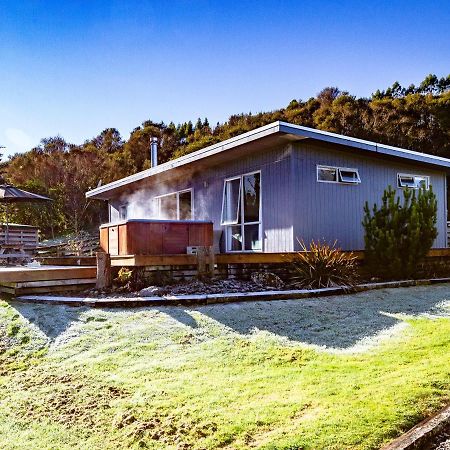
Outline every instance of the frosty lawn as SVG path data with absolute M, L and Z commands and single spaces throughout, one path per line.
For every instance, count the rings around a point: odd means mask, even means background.
M 0 449 L 139 448 L 333 448 L 376 449 L 447 402 L 450 394 L 450 285 L 431 286 L 363 292 L 355 295 L 300 300 L 212 305 L 194 308 L 168 307 L 127 310 L 103 310 L 46 305 L 0 303 Z

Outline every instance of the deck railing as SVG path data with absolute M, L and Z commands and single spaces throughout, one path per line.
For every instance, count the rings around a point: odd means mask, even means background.
M 92 237 L 79 239 L 75 238 L 67 242 L 52 244 L 40 244 L 37 248 L 37 255 L 41 257 L 59 257 L 82 256 L 94 256 L 95 252 L 99 250 L 99 236 L 94 236 Z
M 9 226 L 3 225 L 0 226 L 0 244 L 17 244 L 23 246 L 25 250 L 30 250 L 36 248 L 38 244 L 39 238 L 38 228 L 33 226 L 14 224 L 10 224 Z

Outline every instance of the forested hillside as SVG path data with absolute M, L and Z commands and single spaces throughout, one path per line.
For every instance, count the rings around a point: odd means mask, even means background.
M 440 78 L 430 74 L 419 86 L 403 87 L 397 82 L 385 90 L 376 92 L 369 98 L 358 98 L 333 86 L 323 89 L 318 95 L 307 100 L 295 99 L 283 108 L 268 112 L 235 114 L 224 123 L 210 124 L 206 118 L 180 124 L 146 121 L 132 131 L 128 139 L 124 139 L 115 128 L 106 129 L 97 136 L 79 145 L 68 143 L 60 136 L 44 138 L 39 146 L 23 154 L 17 154 L 3 165 L 3 175 L 6 180 L 20 187 L 49 196 L 55 200 L 51 205 L 18 206 L 14 213 L 13 221 L 38 225 L 48 235 L 96 227 L 105 216 L 106 209 L 103 202 L 85 200 L 85 192 L 90 189 L 144 169 L 149 168 L 149 143 L 152 136 L 158 137 L 160 142 L 159 159 L 161 163 L 274 121 L 281 120 L 306 126 L 443 156 L 450 157 L 450 75 Z

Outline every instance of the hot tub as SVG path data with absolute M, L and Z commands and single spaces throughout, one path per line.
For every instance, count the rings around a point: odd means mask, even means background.
M 200 221 L 188 220 L 184 221 L 129 219 L 100 226 L 100 245 L 102 250 L 112 255 L 152 255 L 175 254 L 185 254 L 189 246 L 213 246 L 213 223 L 209 221 Z

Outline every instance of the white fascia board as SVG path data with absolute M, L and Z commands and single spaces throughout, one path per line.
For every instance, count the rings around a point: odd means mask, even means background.
M 235 147 L 245 144 L 276 133 L 279 131 L 279 122 L 275 122 L 242 134 L 216 144 L 204 148 L 176 159 L 157 166 L 115 181 L 86 192 L 86 198 L 93 198 L 109 191 L 149 177 L 199 160 L 228 150 Z
M 280 128 L 280 132 L 288 133 L 323 141 L 338 144 L 349 146 L 376 153 L 410 160 L 443 167 L 450 168 L 450 159 L 396 147 L 342 135 L 283 122 L 279 122 Z

